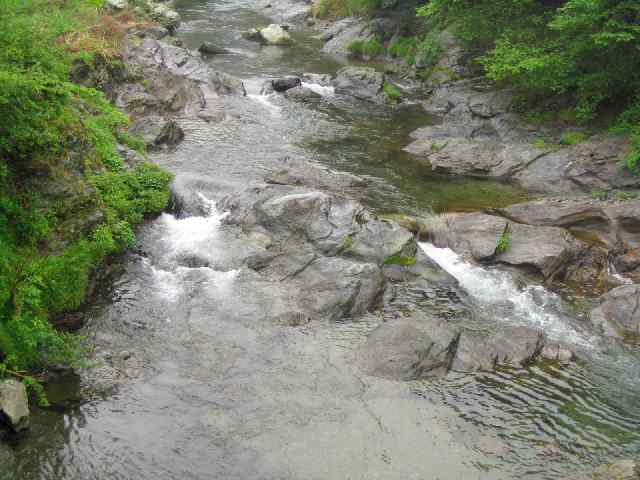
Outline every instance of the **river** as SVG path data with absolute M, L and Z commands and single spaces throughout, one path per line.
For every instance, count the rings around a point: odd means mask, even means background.
M 30 435 L 12 446 L 16 463 L 0 472 L 1 480 L 180 479 L 441 479 L 556 478 L 610 459 L 640 453 L 639 353 L 635 347 L 605 344 L 582 332 L 571 307 L 540 286 L 519 290 L 506 273 L 468 265 L 452 253 L 424 244 L 425 252 L 456 277 L 481 307 L 494 316 L 558 327 L 557 334 L 590 352 L 593 360 L 567 365 L 543 364 L 525 369 L 504 369 L 471 375 L 453 374 L 441 382 L 396 382 L 362 375 L 354 360 L 356 349 L 380 320 L 374 313 L 349 322 L 315 322 L 296 330 L 261 320 L 286 293 L 247 271 L 241 261 L 248 246 L 221 223 L 225 213 L 215 208 L 219 199 L 259 181 L 283 161 L 298 160 L 367 177 L 368 187 L 347 192 L 379 212 L 419 214 L 430 212 L 467 211 L 512 203 L 525 197 L 515 189 L 490 182 L 436 177 L 403 151 L 410 131 L 431 121 L 416 104 L 393 108 L 330 100 L 317 108 L 293 103 L 279 95 L 261 95 L 261 85 L 268 79 L 297 72 L 335 73 L 343 62 L 320 53 L 321 43 L 310 30 L 293 32 L 297 43 L 290 48 L 266 47 L 242 39 L 242 31 L 271 22 L 244 0 L 178 0 L 175 5 L 184 19 L 178 35 L 191 49 L 206 40 L 230 49 L 233 54 L 211 57 L 213 68 L 243 79 L 248 96 L 218 96 L 208 108 L 219 116 L 214 123 L 191 116 L 179 119 L 187 138 L 175 151 L 154 154 L 151 159 L 175 173 L 175 189 L 193 216 L 165 213 L 142 228 L 135 251 L 123 258 L 122 270 L 87 310 L 85 333 L 95 347 L 95 367 L 48 389 L 54 408 L 34 411 Z M 495 294 L 517 298 L 507 314 Z M 104 366 L 108 360 L 122 366 L 117 371 Z

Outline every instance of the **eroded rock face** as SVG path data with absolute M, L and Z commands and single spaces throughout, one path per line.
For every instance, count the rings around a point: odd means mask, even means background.
M 640 285 L 625 285 L 615 288 L 603 296 L 601 305 L 591 312 L 591 322 L 606 335 L 619 338 L 631 337 L 640 338 Z
M 29 417 L 28 398 L 24 384 L 13 379 L 5 380 L 0 383 L 0 420 L 8 425 L 13 431 L 18 432 L 25 430 L 29 427 Z
M 338 71 L 334 81 L 335 91 L 338 94 L 351 96 L 357 99 L 380 103 L 386 102 L 386 96 L 383 91 L 384 81 L 385 81 L 384 74 L 369 67 L 344 67 Z

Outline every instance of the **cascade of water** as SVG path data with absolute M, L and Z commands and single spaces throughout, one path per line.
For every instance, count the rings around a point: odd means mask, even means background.
M 420 247 L 433 261 L 458 280 L 462 288 L 487 309 L 494 309 L 504 313 L 506 305 L 507 316 L 503 319 L 511 322 L 538 327 L 547 333 L 550 338 L 584 346 L 588 346 L 591 342 L 583 335 L 572 328 L 562 313 L 562 301 L 557 295 L 538 285 L 530 285 L 520 289 L 513 277 L 507 272 L 499 270 L 490 270 L 466 261 L 449 248 L 439 248 L 429 243 L 419 243 Z

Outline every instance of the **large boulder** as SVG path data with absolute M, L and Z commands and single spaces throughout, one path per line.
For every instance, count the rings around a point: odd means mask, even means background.
M 344 67 L 338 71 L 334 81 L 335 93 L 338 94 L 351 96 L 357 99 L 380 103 L 384 103 L 387 100 L 383 90 L 385 78 L 383 73 L 379 72 L 372 68 L 368 67 Z
M 498 210 L 501 215 L 517 223 L 540 226 L 552 226 L 566 228 L 577 234 L 591 235 L 593 240 L 605 246 L 614 246 L 616 242 L 616 235 L 610 218 L 599 201 L 591 199 L 543 199 L 535 201 L 522 203 Z
M 563 229 L 554 227 L 533 226 L 509 222 L 506 218 L 479 213 L 465 214 L 453 215 L 447 218 L 448 231 L 446 241 L 452 249 L 461 254 L 470 256 L 479 262 L 501 263 L 533 270 L 541 274 L 546 280 L 563 271 L 581 248 L 578 242 Z M 508 235 L 508 246 L 502 251 L 497 247 L 502 235 Z
M 27 392 L 24 384 L 13 379 L 5 380 L 0 383 L 0 420 L 15 432 L 19 432 L 29 427 L 29 413 Z
M 623 285 L 612 290 L 603 296 L 601 300 L 601 304 L 591 312 L 591 322 L 606 335 L 619 338 L 636 338 L 640 337 L 640 285 Z

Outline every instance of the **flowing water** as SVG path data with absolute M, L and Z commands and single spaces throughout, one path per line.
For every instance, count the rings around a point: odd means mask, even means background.
M 393 109 L 334 101 L 332 90 L 311 86 L 331 100 L 314 109 L 289 102 L 281 96 L 260 94 L 265 79 L 298 72 L 334 73 L 342 64 L 319 52 L 321 45 L 311 32 L 295 32 L 296 45 L 290 48 L 264 47 L 241 39 L 242 30 L 269 23 L 247 0 L 181 0 L 176 3 L 184 21 L 180 36 L 191 49 L 206 39 L 234 52 L 209 59 L 216 69 L 244 79 L 248 96 L 211 98 L 207 118 L 182 118 L 187 139 L 173 152 L 157 154 L 152 159 L 176 173 L 175 187 L 192 216 L 164 214 L 141 229 L 136 252 L 127 255 L 120 273 L 87 312 L 87 334 L 96 348 L 97 364 L 82 375 L 48 387 L 54 408 L 35 411 L 30 435 L 12 446 L 16 462 L 0 467 L 0 479 L 100 480 L 105 479 L 392 479 L 555 478 L 619 456 L 640 452 L 639 354 L 632 348 L 595 340 L 569 307 L 541 287 L 520 288 L 506 273 L 472 266 L 450 252 L 422 244 L 424 251 L 459 280 L 483 313 L 504 321 L 535 324 L 585 352 L 584 361 L 566 366 L 546 364 L 527 369 L 504 369 L 472 375 L 454 375 L 441 382 L 396 382 L 363 376 L 355 365 L 355 350 L 380 320 L 374 314 L 355 322 L 315 322 L 295 330 L 263 321 L 269 312 L 277 310 L 288 294 L 240 264 L 252 247 L 221 223 L 225 213 L 216 209 L 217 200 L 262 179 L 264 175 L 293 158 L 368 177 L 368 188 L 352 192 L 374 209 L 395 212 L 461 211 L 508 204 L 524 197 L 515 189 L 494 183 L 436 177 L 403 151 L 410 131 L 431 121 L 416 106 Z

